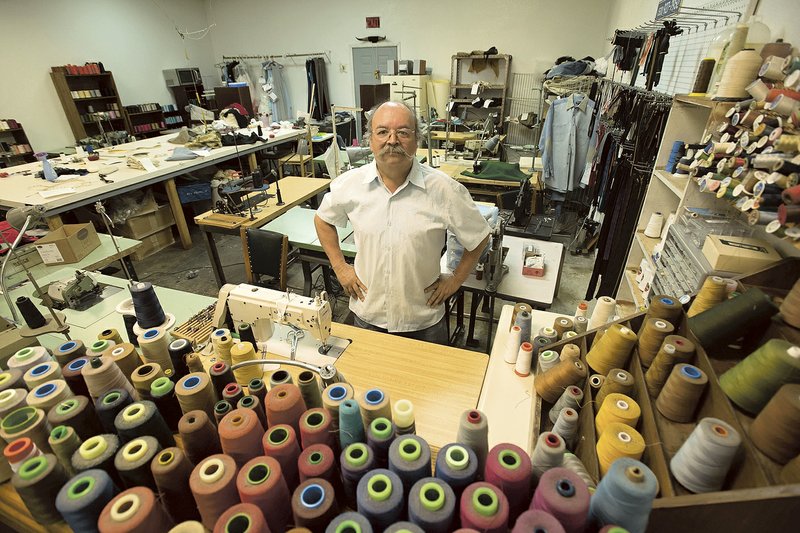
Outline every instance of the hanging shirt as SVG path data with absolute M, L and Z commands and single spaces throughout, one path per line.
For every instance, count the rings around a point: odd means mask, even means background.
M 544 183 L 548 188 L 562 193 L 570 191 L 578 187 L 584 172 L 587 153 L 592 135 L 589 134 L 589 128 L 595 103 L 583 94 L 575 93 L 569 96 L 555 100 L 548 111 L 540 140 L 539 149 L 542 155 Z
M 326 222 L 343 228 L 349 220 L 354 230 L 354 238 L 358 251 L 354 263 L 356 274 L 368 289 L 363 302 L 351 296 L 349 308 L 363 321 L 392 332 L 418 331 L 436 324 L 444 316 L 444 304 L 431 308 L 427 304 L 429 295 L 423 291 L 440 276 L 440 257 L 446 241 L 447 230 L 452 231 L 466 250 L 474 250 L 490 232 L 490 228 L 464 186 L 442 172 L 422 165 L 415 159 L 407 179 L 394 193 L 390 193 L 379 177 L 375 162 L 347 172 L 331 182 L 330 191 L 323 199 L 316 215 Z

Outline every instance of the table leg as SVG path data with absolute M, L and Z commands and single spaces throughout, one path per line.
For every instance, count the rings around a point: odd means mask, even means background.
M 138 281 L 138 277 L 134 267 L 134 265 L 130 257 L 131 256 L 124 256 L 121 260 L 125 265 L 130 275 L 132 280 Z
M 488 324 L 487 345 L 487 353 L 491 352 L 492 340 L 492 328 L 494 319 L 495 297 L 494 295 L 488 295 L 489 303 L 489 315 Z
M 328 293 L 330 297 L 333 295 L 332 281 L 331 274 L 331 270 L 327 265 L 321 264 L 322 271 L 323 281 L 325 289 Z
M 474 338 L 474 333 L 477 310 L 480 303 L 483 298 L 483 293 L 473 292 L 471 301 L 470 318 L 467 337 L 465 344 L 468 346 L 474 347 L 479 345 L 479 341 Z
M 187 223 L 184 215 L 183 210 L 174 180 L 170 179 L 164 182 L 171 209 L 178 229 L 181 242 L 184 249 L 188 249 L 192 247 L 192 242 Z
M 224 272 L 215 243 L 213 233 L 209 231 L 203 230 L 204 236 L 204 242 L 210 259 L 216 282 L 220 288 L 226 283 Z

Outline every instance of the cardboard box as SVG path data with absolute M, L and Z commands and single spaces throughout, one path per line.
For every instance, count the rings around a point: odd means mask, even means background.
M 542 251 L 537 249 L 533 244 L 525 244 L 523 248 L 522 275 L 528 277 L 543 277 L 545 273 L 545 257 Z
M 762 240 L 740 236 L 707 235 L 702 250 L 712 269 L 716 270 L 739 273 L 746 273 L 758 270 L 780 260 L 782 256 L 771 246 Z
M 154 212 L 130 217 L 120 226 L 120 233 L 127 238 L 140 239 L 175 224 L 175 220 L 170 205 L 166 204 L 157 208 Z
M 82 224 L 68 224 L 50 232 L 44 237 L 35 242 L 36 248 L 44 264 L 50 265 L 59 264 L 66 264 L 78 262 L 100 245 L 100 240 L 91 222 Z
M 172 231 L 172 225 L 148 236 L 141 238 L 142 244 L 131 256 L 133 259 L 138 261 L 150 256 L 163 249 L 169 246 L 175 242 L 175 238 Z

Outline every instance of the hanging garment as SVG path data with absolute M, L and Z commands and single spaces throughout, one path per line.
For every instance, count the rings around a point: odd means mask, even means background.
M 263 62 L 264 75 L 267 85 L 272 89 L 267 93 L 270 103 L 271 121 L 295 120 L 295 111 L 290 98 L 288 88 L 284 80 L 283 73 L 283 65 L 274 61 Z
M 643 35 L 617 30 L 611 43 L 615 45 L 614 51 L 613 60 L 619 70 L 626 71 L 632 70 L 639 54 L 639 51 L 644 41 Z
M 579 186 L 586 164 L 586 156 L 593 133 L 589 128 L 595 103 L 583 94 L 574 93 L 569 96 L 555 100 L 548 111 L 540 141 L 539 148 L 542 155 L 544 184 L 550 189 L 562 193 L 570 191 Z
M 317 57 L 306 61 L 306 68 L 308 83 L 308 102 L 310 109 L 313 105 L 311 116 L 316 119 L 321 120 L 324 116 L 330 112 L 330 101 L 328 91 L 326 71 L 324 58 Z M 313 92 L 313 103 L 312 100 L 312 90 Z

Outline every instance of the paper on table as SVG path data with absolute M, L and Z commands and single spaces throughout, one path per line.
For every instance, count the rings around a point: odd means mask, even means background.
M 138 159 L 146 171 L 151 172 L 156 170 L 156 167 L 149 158 L 145 157 Z
M 208 148 L 200 148 L 202 149 L 192 150 L 191 151 L 199 156 L 204 157 L 210 154 L 211 150 Z
M 76 193 L 76 189 L 69 187 L 63 187 L 65 188 L 60 188 L 43 191 L 39 191 L 40 195 L 45 198 L 49 198 L 64 195 Z

